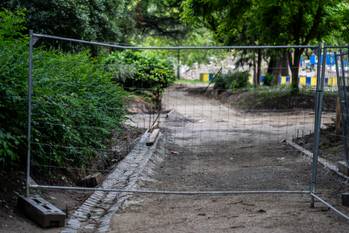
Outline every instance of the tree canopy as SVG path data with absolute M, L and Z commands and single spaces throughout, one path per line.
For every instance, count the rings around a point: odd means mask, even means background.
M 209 0 L 185 0 L 182 5 L 183 7 L 182 19 L 189 23 L 207 27 L 214 32 L 216 40 L 225 44 L 248 44 L 252 45 L 265 44 L 273 45 L 288 44 L 292 44 L 305 45 L 311 43 L 317 43 L 323 40 L 334 42 L 338 42 L 338 35 L 347 38 L 344 22 L 345 14 L 348 14 L 349 5 L 347 1 L 333 0 L 311 0 L 307 1 L 297 0 L 284 1 L 280 0 L 225 0 L 221 1 Z M 293 87 L 297 89 L 298 83 L 298 65 L 303 49 L 296 49 L 290 54 L 294 59 L 288 59 L 292 71 L 293 81 Z
M 0 7 L 13 10 L 20 8 L 26 9 L 28 17 L 27 28 L 32 29 L 36 32 L 72 37 L 93 40 L 102 40 L 125 41 L 125 36 L 131 34 L 134 23 L 128 11 L 127 5 L 127 1 L 121 0 L 88 0 L 88 5 L 86 1 L 78 0 L 49 0 L 45 1 L 37 0 L 22 0 L 18 1 L 7 0 L 0 2 Z
M 341 43 L 349 41 L 348 27 L 349 23 L 349 2 L 338 0 L 311 0 L 307 1 L 295 0 L 286 1 L 278 0 L 184 0 L 177 1 L 173 0 L 133 0 L 129 1 L 121 0 L 49 0 L 45 1 L 35 0 L 5 0 L 0 3 L 0 7 L 12 10 L 25 7 L 28 16 L 27 27 L 37 32 L 92 40 L 111 41 L 121 43 L 128 43 L 132 41 L 138 43 L 148 43 L 150 36 L 152 42 L 175 44 L 205 44 L 220 43 L 228 45 L 237 44 L 251 45 L 314 44 L 323 41 L 331 43 Z M 266 51 L 258 51 L 257 63 L 260 65 L 262 57 L 269 59 L 269 67 L 278 67 L 277 61 L 289 65 L 292 73 L 293 86 L 297 89 L 298 81 L 298 66 L 303 49 L 296 49 L 291 51 L 283 52 L 279 54 Z M 255 57 L 256 51 L 246 51 L 248 54 L 242 54 L 241 61 L 251 62 Z M 202 58 L 205 54 L 191 57 Z M 272 69 L 268 69 L 272 74 L 276 74 Z M 189 64 L 193 60 L 188 57 Z
M 188 27 L 182 23 L 180 19 L 181 5 L 182 1 L 172 0 L 143 0 L 141 1 L 136 1 L 134 10 L 135 12 L 135 17 L 136 25 L 138 30 L 141 35 L 156 36 L 171 38 L 176 39 L 183 39 L 188 31 Z
M 251 44 L 306 44 L 318 41 L 325 38 L 342 29 L 342 24 L 343 14 L 348 12 L 349 7 L 347 3 L 339 0 L 333 0 L 329 1 L 321 0 L 312 0 L 308 1 L 294 0 L 289 1 L 275 0 L 226 0 L 222 1 L 206 0 L 185 0 L 183 3 L 183 10 L 182 17 L 186 22 L 196 24 L 201 24 L 215 32 L 216 39 L 226 44 L 238 43 Z

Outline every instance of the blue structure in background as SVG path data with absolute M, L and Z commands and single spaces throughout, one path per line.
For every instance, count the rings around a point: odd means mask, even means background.
M 309 77 L 306 77 L 306 86 L 308 86 L 306 87 L 311 86 L 311 77 L 307 76 Z
M 310 57 L 310 61 L 311 65 L 315 65 L 317 63 L 316 60 L 316 55 L 314 54 L 313 53 Z
M 335 65 L 335 63 L 334 54 L 327 54 L 326 57 L 326 65 L 332 65 L 330 66 Z
M 300 56 L 300 65 L 303 69 L 306 68 L 306 70 L 304 70 L 299 75 L 300 81 L 300 85 L 307 87 L 312 87 L 316 86 L 316 76 L 311 77 L 309 71 L 309 70 L 314 71 L 318 62 L 322 63 L 322 56 L 318 59 L 316 54 L 311 54 L 308 61 L 308 56 L 304 55 Z M 335 65 L 335 58 L 333 52 L 329 52 L 326 56 L 325 60 L 326 66 L 327 71 L 328 69 L 328 77 L 325 77 L 324 81 L 325 86 L 333 87 L 337 85 L 336 80 L 333 74 L 333 68 Z M 291 80 L 291 76 L 284 76 L 278 75 L 277 80 L 279 85 L 285 85 L 290 84 Z M 343 60 L 343 64 L 346 70 L 349 69 L 349 59 L 347 58 Z M 259 79 L 262 85 L 265 79 L 265 75 L 260 75 Z
M 264 74 L 263 76 L 262 74 L 260 77 L 260 82 L 263 83 L 265 78 Z
M 335 65 L 335 63 L 334 54 L 327 54 L 326 57 L 326 65 L 330 65 L 331 66 Z M 312 54 L 309 59 L 310 60 L 310 64 L 312 65 L 316 65 L 317 63 L 317 56 L 314 54 Z M 303 58 L 301 58 L 301 66 L 303 63 Z M 322 57 L 320 57 L 320 62 L 322 62 Z

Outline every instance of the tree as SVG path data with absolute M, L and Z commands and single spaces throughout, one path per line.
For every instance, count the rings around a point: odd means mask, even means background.
M 141 35 L 149 36 L 164 37 L 175 39 L 183 39 L 187 33 L 189 28 L 181 22 L 180 17 L 180 9 L 182 1 L 174 0 L 144 0 L 140 1 L 136 1 L 135 8 L 135 16 L 136 26 L 139 31 Z
M 185 0 L 183 4 L 183 19 L 189 22 L 200 20 L 207 27 L 215 33 L 217 41 L 221 41 L 227 44 L 235 43 L 240 44 L 269 44 L 273 45 L 282 44 L 292 44 L 305 45 L 311 43 L 316 43 L 329 36 L 333 33 L 341 29 L 341 23 L 339 15 L 343 14 L 344 10 L 349 8 L 347 5 L 343 5 L 340 0 L 311 0 L 307 1 L 295 0 L 286 1 L 278 0 L 229 0 L 219 1 L 209 0 L 205 1 L 197 0 Z M 300 57 L 305 49 L 295 49 L 288 51 L 287 58 L 284 53 L 277 54 L 273 53 L 268 55 L 273 63 L 286 58 L 291 69 L 292 73 L 292 87 L 298 91 L 298 76 Z
M 23 8 L 27 10 L 28 19 L 27 28 L 32 29 L 36 32 L 69 37 L 86 39 L 87 40 L 99 40 L 117 42 L 125 42 L 133 31 L 134 25 L 133 17 L 128 8 L 128 1 L 124 0 L 44 0 L 5 0 L 0 3 L 0 8 L 12 10 Z

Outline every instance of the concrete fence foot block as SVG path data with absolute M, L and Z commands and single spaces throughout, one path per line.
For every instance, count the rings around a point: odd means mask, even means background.
M 65 224 L 66 214 L 61 210 L 42 198 L 38 196 L 33 196 L 29 197 L 19 196 L 17 204 L 17 210 L 24 214 L 27 217 L 36 223 L 40 226 L 44 228 L 55 227 L 63 227 Z

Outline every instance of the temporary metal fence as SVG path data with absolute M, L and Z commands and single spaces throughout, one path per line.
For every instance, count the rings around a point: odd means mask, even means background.
M 348 89 L 348 77 L 347 72 L 345 69 L 344 61 L 344 57 L 348 58 L 348 52 L 344 53 L 342 49 L 340 49 L 338 54 L 334 51 L 335 57 L 336 72 L 337 78 L 338 90 L 339 102 L 340 100 L 341 117 L 343 141 L 345 160 L 346 165 L 349 167 L 348 135 L 349 115 Z
M 96 191 L 124 193 L 189 195 L 228 195 L 251 194 L 308 194 L 311 199 L 310 205 L 314 207 L 315 201 L 319 201 L 347 220 L 349 220 L 349 216 L 327 201 L 320 195 L 317 189 L 319 175 L 318 170 L 320 146 L 322 120 L 328 121 L 333 115 L 327 116 L 323 114 L 324 81 L 326 74 L 326 55 L 331 46 L 320 45 L 283 45 L 273 46 L 269 45 L 251 46 L 159 46 L 150 47 L 130 46 L 81 40 L 34 33 L 30 31 L 29 54 L 28 102 L 28 131 L 27 138 L 28 142 L 26 181 L 26 191 L 28 196 L 32 189 L 90 191 Z M 175 133 L 179 144 L 189 148 L 200 152 L 207 151 L 210 145 L 213 153 L 219 153 L 219 149 L 226 149 L 211 145 L 208 141 L 212 140 L 216 143 L 217 139 L 228 142 L 231 133 L 224 130 L 234 127 L 235 121 L 244 121 L 250 116 L 252 123 L 247 120 L 236 128 L 241 131 L 249 132 L 260 127 L 272 127 L 270 121 L 279 126 L 272 129 L 269 135 L 261 133 L 254 138 L 259 141 L 255 146 L 263 147 L 272 150 L 277 140 L 288 139 L 294 139 L 308 133 L 313 134 L 314 140 L 312 151 L 312 164 L 308 167 L 311 171 L 310 183 L 307 189 L 282 188 L 260 189 L 252 190 L 248 189 L 220 190 L 190 190 L 186 187 L 182 190 L 158 189 L 154 188 L 148 189 L 131 189 L 95 188 L 71 186 L 35 184 L 31 183 L 32 153 L 32 122 L 33 124 L 32 113 L 33 78 L 33 59 L 34 45 L 40 39 L 54 40 L 124 50 L 160 50 L 177 52 L 177 61 L 180 65 L 180 56 L 187 51 L 196 50 L 273 50 L 278 49 L 287 51 L 297 49 L 310 49 L 316 52 L 319 60 L 316 71 L 316 88 L 314 100 L 315 105 L 314 112 L 301 111 L 302 117 L 284 114 L 280 111 L 275 111 L 278 117 L 271 118 L 272 114 L 261 111 L 249 112 L 234 112 L 222 105 L 215 109 L 210 109 L 209 114 L 213 114 L 231 117 L 231 119 L 223 119 L 212 116 L 207 116 L 215 122 L 226 121 L 218 125 L 220 132 L 204 140 L 209 144 L 203 145 L 201 139 L 211 135 L 205 134 L 201 135 L 199 132 L 214 130 L 210 127 L 195 131 L 180 131 L 188 127 L 184 121 L 193 123 L 185 114 L 191 112 L 195 117 L 205 112 L 205 103 L 200 104 L 194 103 L 187 110 L 188 102 L 194 101 L 195 97 L 184 95 L 181 91 L 173 92 L 166 90 L 163 97 L 163 104 L 166 108 L 177 107 L 182 109 L 183 114 L 169 117 L 165 114 L 154 113 L 148 126 L 152 125 L 154 121 L 159 120 L 174 127 L 180 121 L 178 129 Z M 274 148 L 278 153 L 294 153 L 294 149 Z M 163 140 L 170 145 L 171 137 L 165 135 Z M 273 138 L 273 143 L 269 144 L 265 137 Z M 180 70 L 177 66 L 177 76 L 180 77 Z M 287 121 L 280 121 L 286 117 Z M 200 123 L 198 119 L 192 120 Z M 175 100 L 182 101 L 178 104 Z M 254 115 L 260 117 L 254 119 Z M 221 91 L 216 88 L 216 92 Z M 310 118 L 314 113 L 314 118 Z M 268 153 L 267 149 L 264 153 Z

